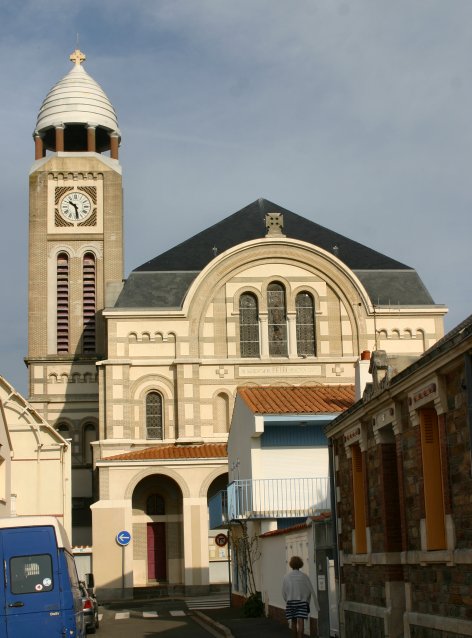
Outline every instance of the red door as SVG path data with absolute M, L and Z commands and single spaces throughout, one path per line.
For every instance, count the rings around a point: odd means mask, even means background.
M 147 548 L 148 570 L 148 580 L 167 581 L 166 562 L 166 550 L 165 523 L 147 523 Z

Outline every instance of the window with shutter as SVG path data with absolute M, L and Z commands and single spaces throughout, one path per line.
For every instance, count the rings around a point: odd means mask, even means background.
M 420 410 L 420 425 L 423 472 L 424 500 L 426 525 L 426 541 L 428 550 L 446 549 L 445 512 L 439 435 L 439 431 L 437 414 L 434 407 Z
M 363 457 L 360 447 L 357 443 L 351 446 L 352 464 L 353 490 L 354 519 L 355 537 L 355 553 L 367 553 L 366 509 L 365 504 L 365 471 Z
M 96 265 L 95 256 L 91 253 L 85 253 L 83 260 L 83 353 L 93 353 L 96 349 Z
M 68 353 L 69 351 L 69 259 L 67 253 L 60 253 L 57 258 L 56 280 L 57 284 L 56 297 L 56 336 L 57 353 Z

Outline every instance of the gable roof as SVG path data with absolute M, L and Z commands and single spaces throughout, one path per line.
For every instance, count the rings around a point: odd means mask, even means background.
M 268 213 L 283 213 L 283 232 L 287 237 L 311 243 L 333 253 L 333 246 L 338 246 L 337 256 L 352 269 L 408 269 L 409 267 L 374 250 L 288 210 L 266 199 L 259 199 L 151 260 L 136 268 L 134 272 L 165 271 L 200 271 L 214 258 L 213 247 L 217 248 L 219 254 L 237 245 L 247 241 L 264 238 L 267 233 L 264 216 Z
M 262 386 L 238 387 L 238 394 L 253 413 L 258 414 L 301 414 L 324 413 L 335 413 L 342 412 L 351 406 L 355 400 L 355 389 L 354 385 L 336 386 Z
M 154 308 L 179 309 L 192 282 L 197 276 L 215 257 L 214 247 L 218 254 L 247 241 L 262 239 L 266 236 L 265 215 L 269 213 L 283 213 L 283 232 L 286 237 L 310 243 L 336 255 L 343 262 L 357 275 L 375 304 L 430 305 L 434 303 L 427 289 L 414 269 L 383 254 L 322 226 L 265 199 L 259 199 L 174 247 L 139 266 L 129 275 L 115 305 L 116 308 Z
M 208 459 L 227 459 L 227 445 L 224 443 L 208 443 L 206 444 L 187 445 L 177 444 L 166 444 L 120 454 L 103 458 L 102 461 L 139 461 L 162 460 Z

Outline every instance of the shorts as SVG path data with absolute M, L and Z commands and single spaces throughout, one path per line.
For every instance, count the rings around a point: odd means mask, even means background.
M 286 604 L 286 616 L 287 620 L 291 620 L 300 618 L 303 619 L 307 619 L 310 611 L 309 603 L 305 601 L 293 600 L 289 600 Z

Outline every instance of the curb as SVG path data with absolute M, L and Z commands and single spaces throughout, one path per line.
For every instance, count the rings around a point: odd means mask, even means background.
M 225 638 L 235 638 L 231 631 L 227 626 L 223 625 L 200 611 L 196 610 L 192 610 L 192 614 L 202 621 L 201 622 L 209 626 Z

